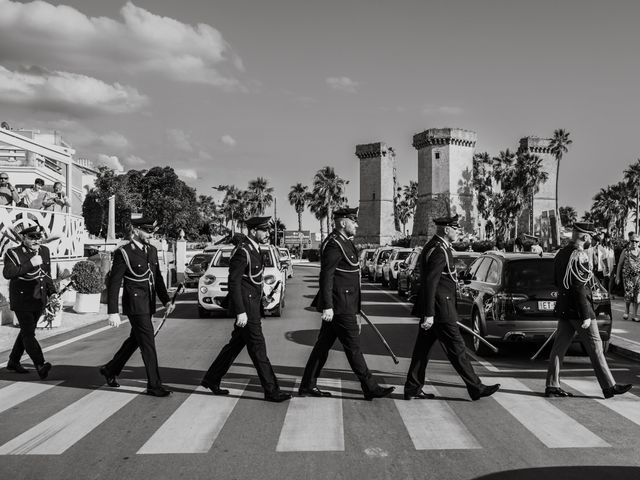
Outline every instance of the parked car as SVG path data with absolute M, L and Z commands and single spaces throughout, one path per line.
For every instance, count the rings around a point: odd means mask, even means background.
M 207 269 L 214 255 L 213 253 L 196 253 L 186 265 L 184 283 L 186 288 L 197 288 L 200 277 L 202 276 Z
M 382 277 L 382 270 L 383 266 L 387 263 L 390 256 L 394 248 L 395 247 L 380 247 L 376 250 L 370 271 L 369 279 L 373 282 L 381 281 Z
M 370 248 L 366 248 L 361 251 L 359 257 L 359 262 L 362 276 L 368 276 L 368 271 L 373 259 L 375 253 L 375 249 Z
M 397 277 L 399 269 L 399 264 L 406 259 L 411 254 L 412 250 L 411 248 L 407 248 L 396 247 L 393 250 L 386 264 L 383 265 L 382 270 L 382 285 L 390 288 L 394 290 L 397 289 Z
M 412 290 L 412 280 L 414 272 L 416 269 L 419 256 L 422 250 L 422 247 L 415 247 L 406 259 L 400 263 L 397 278 L 397 291 L 400 296 L 405 296 Z
M 292 257 L 288 249 L 280 247 L 278 249 L 279 255 L 279 259 L 282 267 L 286 269 L 286 278 L 293 278 L 293 272 Z
M 214 312 L 226 312 L 227 304 L 229 263 L 235 246 L 231 245 L 223 245 L 211 262 L 209 267 L 199 281 L 198 292 L 198 312 L 200 317 L 205 317 Z M 279 261 L 279 253 L 276 247 L 269 245 L 261 245 L 260 250 L 263 257 L 264 270 L 263 277 L 264 282 L 263 287 L 264 295 L 272 300 L 264 306 L 265 313 L 275 316 L 280 316 L 285 305 L 286 274 Z
M 487 252 L 473 262 L 463 275 L 457 297 L 458 313 L 461 321 L 490 342 L 531 342 L 542 343 L 552 334 L 557 325 L 554 309 L 558 292 L 554 282 L 554 256 L 550 254 L 536 255 L 529 253 L 507 253 Z M 593 292 L 593 299 L 596 319 L 605 350 L 608 348 L 612 326 L 611 303 L 607 292 L 598 281 Z M 473 350 L 480 355 L 492 353 L 478 339 L 472 337 Z

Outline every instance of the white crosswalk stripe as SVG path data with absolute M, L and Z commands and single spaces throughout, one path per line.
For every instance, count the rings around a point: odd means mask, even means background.
M 12 440 L 0 446 L 0 455 L 31 454 L 62 454 L 112 415 L 134 399 L 144 389 L 137 387 L 127 387 L 119 390 L 95 390 Z
M 437 400 L 414 400 L 410 401 L 402 400 L 393 400 L 412 441 L 417 450 L 473 449 L 482 448 L 460 419 L 446 401 Z M 422 391 L 438 395 L 437 389 L 425 386 Z
M 342 400 L 338 398 L 293 397 L 290 401 L 277 446 L 275 451 L 282 452 L 327 451 L 344 451 L 344 434 Z M 337 379 L 318 379 L 318 388 L 330 390 L 334 396 L 341 391 L 341 381 Z
M 246 380 L 241 383 L 236 383 L 236 388 L 229 388 L 229 396 L 213 396 L 205 387 L 198 387 L 163 424 L 139 450 L 137 454 L 192 453 L 205 453 L 209 451 L 236 405 L 239 398 L 243 393 L 248 381 Z
M 550 448 L 577 448 L 606 447 L 610 445 L 544 398 L 537 395 L 527 395 L 531 390 L 520 381 L 514 378 L 491 378 L 497 383 L 501 383 L 501 390 L 496 393 L 492 397 L 501 405 L 517 420 L 534 435 L 546 446 Z
M 607 399 L 601 398 L 595 400 L 599 403 L 640 426 L 640 397 L 627 392 L 626 394 Z M 596 397 L 602 397 L 602 391 L 594 376 L 588 379 L 569 379 L 563 380 L 563 383 L 585 395 Z
M 59 380 L 55 382 L 38 383 L 30 382 L 16 382 L 0 389 L 0 413 L 10 409 L 29 399 L 34 397 L 46 391 L 60 383 Z

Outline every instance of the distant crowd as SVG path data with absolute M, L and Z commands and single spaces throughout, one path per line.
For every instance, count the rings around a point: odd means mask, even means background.
M 63 190 L 63 186 L 61 182 L 55 182 L 52 187 L 52 191 L 45 190 L 45 184 L 44 180 L 40 178 L 36 178 L 32 187 L 27 188 L 20 192 L 10 183 L 9 175 L 6 173 L 0 173 L 0 206 L 14 206 L 52 211 L 62 212 L 67 211 L 70 204 L 66 195 Z

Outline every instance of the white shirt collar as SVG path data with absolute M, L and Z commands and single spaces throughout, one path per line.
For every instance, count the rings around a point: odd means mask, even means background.
M 258 243 L 254 240 L 248 235 L 246 237 L 251 243 L 256 250 L 257 251 L 259 252 L 259 247 Z
M 144 247 L 143 244 L 136 240 L 132 238 L 132 240 L 131 240 L 134 245 L 141 250 L 144 251 Z

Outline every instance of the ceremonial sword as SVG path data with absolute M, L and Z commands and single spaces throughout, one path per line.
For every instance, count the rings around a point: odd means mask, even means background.
M 496 347 L 470 328 L 458 321 L 457 320 L 457 325 L 462 328 L 466 331 L 471 334 L 490 348 L 494 353 L 498 353 L 498 348 Z
M 557 329 L 552 332 L 552 333 L 536 353 L 532 356 L 530 360 L 535 360 L 538 356 L 557 333 Z
M 178 295 L 180 294 L 183 289 L 184 291 L 184 284 L 180 283 L 176 289 L 173 296 L 171 300 L 171 305 L 175 305 L 176 300 Z M 166 308 L 165 311 L 163 318 L 158 326 L 155 330 L 154 333 L 154 337 L 156 336 L 164 324 L 168 316 L 168 311 Z
M 366 314 L 360 309 L 359 313 L 364 320 L 371 326 L 373 330 L 381 341 L 388 352 L 391 356 L 395 364 L 399 363 L 398 359 L 387 342 L 386 340 L 377 328 L 370 320 Z

